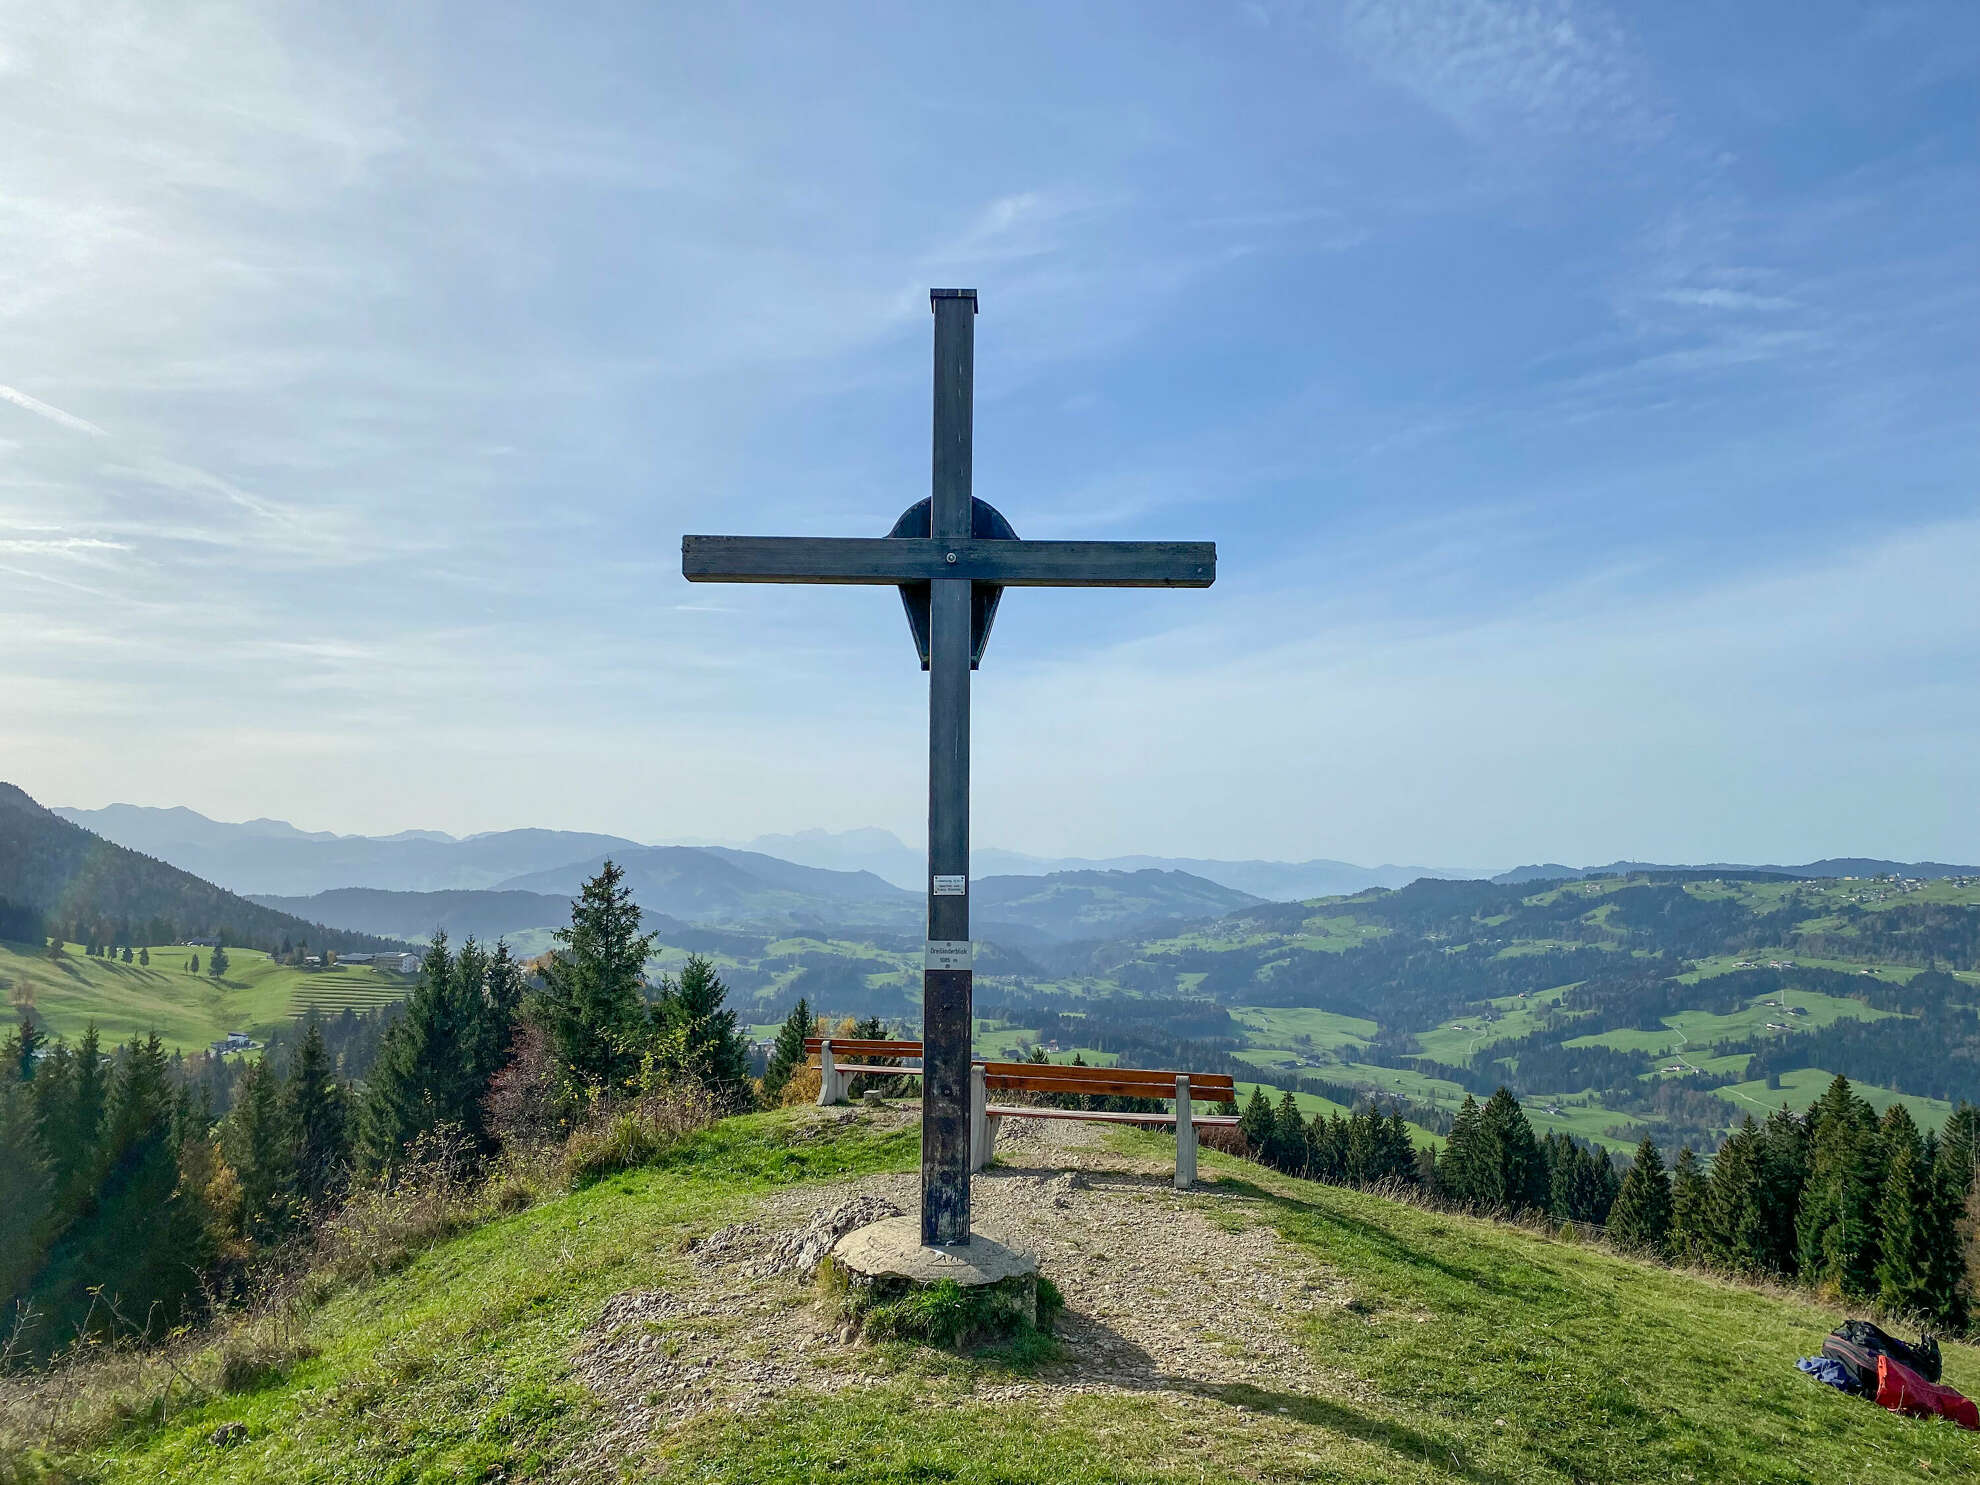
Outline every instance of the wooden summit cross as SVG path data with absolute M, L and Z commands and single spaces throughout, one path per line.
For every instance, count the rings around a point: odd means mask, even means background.
M 1005 586 L 1208 587 L 1215 576 L 1215 545 L 1207 542 L 1022 541 L 998 511 L 972 496 L 972 429 L 975 290 L 931 290 L 934 331 L 933 472 L 931 497 L 907 509 L 887 537 L 870 539 L 688 535 L 683 538 L 683 574 L 689 581 L 893 585 L 899 589 L 924 670 L 930 671 L 928 907 L 924 979 L 924 1048 L 921 1241 L 926 1245 L 961 1245 L 970 1242 L 970 1088 L 973 975 L 968 913 L 970 674 L 980 661 L 1002 590 Z

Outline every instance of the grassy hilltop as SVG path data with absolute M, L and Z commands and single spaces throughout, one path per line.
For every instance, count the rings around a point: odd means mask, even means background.
M 798 1110 L 727 1120 L 658 1163 L 528 1207 L 434 1246 L 385 1278 L 332 1291 L 289 1331 L 271 1365 L 235 1368 L 234 1386 L 159 1421 L 136 1417 L 65 1458 L 39 1460 L 48 1477 L 81 1481 L 495 1481 L 579 1476 L 626 1480 L 1083 1481 L 1651 1481 L 1859 1482 L 1980 1477 L 1980 1441 L 1941 1422 L 1906 1421 L 1820 1386 L 1793 1370 L 1836 1318 L 1804 1301 L 1626 1260 L 1598 1247 L 1289 1179 L 1222 1157 L 1206 1157 L 1206 1186 L 1181 1196 L 1134 1171 L 1158 1172 L 1173 1146 L 1153 1135 L 1103 1135 L 1065 1225 L 1110 1220 L 1219 1234 L 1259 1259 L 1261 1290 L 1291 1296 L 1266 1308 L 1303 1382 L 1272 1387 L 1241 1380 L 1264 1336 L 1223 1334 L 1231 1380 L 1189 1380 L 1152 1354 L 1136 1386 L 1092 1385 L 1090 1338 L 1054 1358 L 956 1355 L 904 1346 L 806 1345 L 817 1387 L 743 1386 L 732 1408 L 692 1409 L 681 1427 L 612 1434 L 617 1403 L 589 1387 L 601 1356 L 646 1357 L 676 1377 L 751 1375 L 748 1351 L 804 1324 L 811 1293 L 780 1279 L 728 1291 L 730 1308 L 701 1313 L 673 1301 L 706 1281 L 686 1245 L 752 1215 L 771 1225 L 843 1197 L 846 1183 L 913 1168 L 919 1151 L 914 1124 L 861 1112 L 835 1123 Z M 1201 1256 L 1133 1264 L 1136 1305 L 1188 1307 L 1203 1272 Z M 986 1179 L 1005 1195 L 1048 1202 L 1051 1161 Z M 1980 1393 L 1980 1354 L 1949 1346 L 1947 1381 Z M 184 1358 L 186 1373 L 210 1386 L 220 1363 L 211 1355 Z M 231 1448 L 210 1441 L 228 1423 L 245 1431 Z M 1097 1297 L 1069 1289 L 1070 1317 Z M 1198 1329 L 1215 1336 L 1221 1316 L 1203 1314 Z
M 227 974 L 217 979 L 205 973 L 211 950 L 170 944 L 146 946 L 150 965 L 85 955 L 79 945 L 69 944 L 59 959 L 35 944 L 0 942 L 0 994 L 10 1005 L 31 1005 L 47 1032 L 75 1041 L 93 1019 L 106 1046 L 156 1031 L 168 1047 L 190 1053 L 237 1029 L 260 1037 L 313 1007 L 329 1015 L 350 1007 L 362 1010 L 402 999 L 412 984 L 411 977 L 360 966 L 313 970 L 283 965 L 256 950 L 229 947 Z M 195 953 L 202 968 L 196 974 L 188 967 Z

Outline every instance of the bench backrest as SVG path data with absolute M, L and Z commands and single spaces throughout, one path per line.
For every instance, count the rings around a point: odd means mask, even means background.
M 835 1058 L 855 1059 L 866 1056 L 912 1057 L 919 1058 L 922 1054 L 922 1044 L 919 1040 L 835 1038 L 830 1038 Z M 819 1055 L 824 1038 L 815 1036 L 805 1039 L 805 1053 L 814 1058 Z
M 1192 1102 L 1236 1101 L 1235 1083 L 1230 1075 L 1155 1070 L 994 1061 L 985 1063 L 986 1088 L 994 1091 L 1074 1094 L 1174 1099 L 1178 1077 L 1187 1076 Z
M 1144 1097 L 1174 1099 L 1177 1077 L 1188 1075 L 1193 1102 L 1236 1101 L 1236 1086 L 1231 1075 L 1138 1069 L 1080 1066 L 1058 1063 L 986 1061 L 986 1088 L 993 1091 Z M 903 1039 L 862 1039 L 831 1037 L 834 1058 L 891 1057 L 921 1058 L 923 1042 Z M 825 1037 L 807 1037 L 804 1048 L 810 1057 L 818 1056 Z

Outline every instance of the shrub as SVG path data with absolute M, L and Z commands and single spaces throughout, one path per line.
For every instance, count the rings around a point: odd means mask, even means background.
M 714 1124 L 722 1113 L 717 1102 L 699 1082 L 685 1081 L 660 1086 L 621 1106 L 604 1108 L 566 1140 L 562 1161 L 564 1178 L 573 1190 L 589 1185 L 612 1174 L 649 1164 L 665 1156 L 691 1135 Z

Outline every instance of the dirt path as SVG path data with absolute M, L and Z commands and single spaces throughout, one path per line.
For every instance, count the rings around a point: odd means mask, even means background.
M 1302 1315 L 1348 1302 L 1346 1287 L 1253 1222 L 1252 1203 L 1208 1178 L 1191 1194 L 1174 1190 L 1172 1163 L 1138 1161 L 1104 1149 L 1101 1127 L 1054 1120 L 1006 1120 L 999 1141 L 999 1162 L 973 1183 L 974 1225 L 1036 1255 L 1068 1301 L 1057 1331 L 1067 1355 L 1038 1374 L 977 1390 L 986 1398 L 1097 1391 L 1206 1392 L 1239 1383 L 1270 1391 L 1312 1392 L 1322 1379 L 1293 1334 Z M 867 1222 L 891 1207 L 914 1210 L 919 1178 L 906 1172 L 776 1195 L 760 1205 L 749 1221 L 708 1236 L 685 1256 L 677 1284 L 615 1296 L 586 1338 L 576 1369 L 612 1419 L 586 1454 L 610 1458 L 626 1445 L 716 1408 L 755 1406 L 792 1387 L 832 1392 L 868 1381 L 870 1351 L 842 1334 L 791 1266 L 801 1237 L 811 1227 L 812 1249 L 822 1245 L 816 1218 L 858 1200 L 841 1221 Z M 845 1111 L 840 1117 L 906 1122 L 919 1116 L 912 1105 L 877 1113 Z

